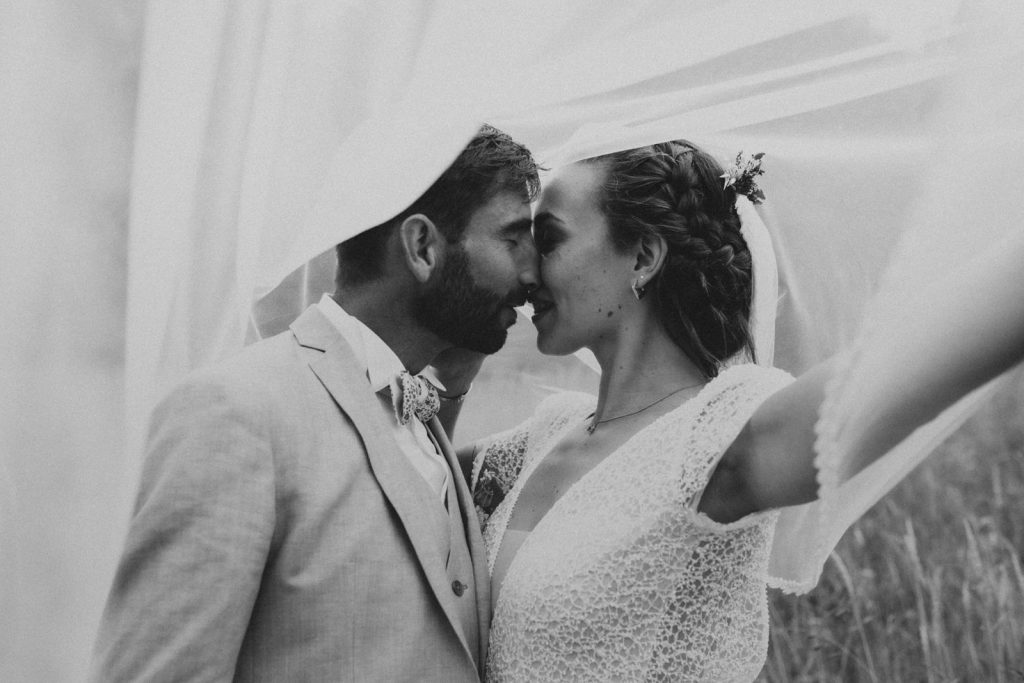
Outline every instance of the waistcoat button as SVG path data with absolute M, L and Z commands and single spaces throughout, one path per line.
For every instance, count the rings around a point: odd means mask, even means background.
M 451 583 L 453 592 L 457 597 L 461 597 L 465 592 L 468 586 L 460 581 L 456 580 Z

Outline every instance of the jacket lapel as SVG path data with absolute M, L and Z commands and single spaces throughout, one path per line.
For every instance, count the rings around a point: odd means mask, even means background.
M 478 662 L 482 668 L 486 658 L 491 607 L 490 588 L 490 578 L 487 566 L 485 547 L 471 494 L 463 476 L 461 468 L 454 450 L 438 418 L 434 416 L 427 425 L 449 465 L 455 486 L 473 566 L 476 585 L 478 620 L 480 627 L 480 650 Z
M 379 485 L 400 519 L 431 588 L 461 642 L 468 656 L 472 656 L 461 630 L 452 591 L 445 570 L 445 556 L 436 543 L 437 533 L 425 506 L 433 503 L 423 493 L 425 487 L 421 477 L 409 464 L 391 435 L 385 412 L 379 409 L 377 398 L 371 391 L 365 374 L 356 365 L 351 348 L 328 320 L 315 307 L 311 307 L 291 325 L 291 330 L 301 346 L 324 352 L 312 358 L 308 365 L 341 409 L 353 423 L 365 446 L 366 454 Z M 467 524 L 479 538 L 478 524 Z M 474 571 L 478 582 L 477 559 L 474 553 Z M 465 485 L 458 475 L 457 480 L 465 490 Z M 463 492 L 459 491 L 460 504 L 464 506 L 462 499 Z M 489 585 L 486 577 L 482 585 Z

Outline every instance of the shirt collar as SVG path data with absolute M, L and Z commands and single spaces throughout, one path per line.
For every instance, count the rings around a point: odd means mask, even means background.
M 317 305 L 322 312 L 352 348 L 357 362 L 365 369 L 372 391 L 377 392 L 389 386 L 392 378 L 406 369 L 400 359 L 382 339 L 361 321 L 346 312 L 330 295 L 325 293 Z

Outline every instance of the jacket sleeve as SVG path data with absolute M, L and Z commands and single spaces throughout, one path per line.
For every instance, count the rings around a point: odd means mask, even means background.
M 275 530 L 275 482 L 272 443 L 266 434 L 269 410 L 260 407 L 250 391 L 207 378 L 192 380 L 173 391 L 154 412 L 138 496 L 124 549 L 100 626 L 91 675 L 93 681 L 231 681 Z

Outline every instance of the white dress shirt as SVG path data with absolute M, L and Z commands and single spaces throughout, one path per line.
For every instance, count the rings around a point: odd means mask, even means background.
M 406 370 L 401 361 L 385 342 L 363 323 L 348 313 L 328 294 L 324 294 L 318 304 L 320 310 L 334 326 L 353 350 L 357 363 L 365 369 L 372 391 L 379 392 L 390 385 L 391 379 L 397 374 Z M 405 426 L 399 423 L 388 398 L 382 395 L 381 408 L 387 410 L 393 434 L 401 449 L 412 465 L 427 482 L 443 502 L 447 499 L 449 467 L 443 455 L 439 453 L 426 427 L 418 419 L 412 419 Z

